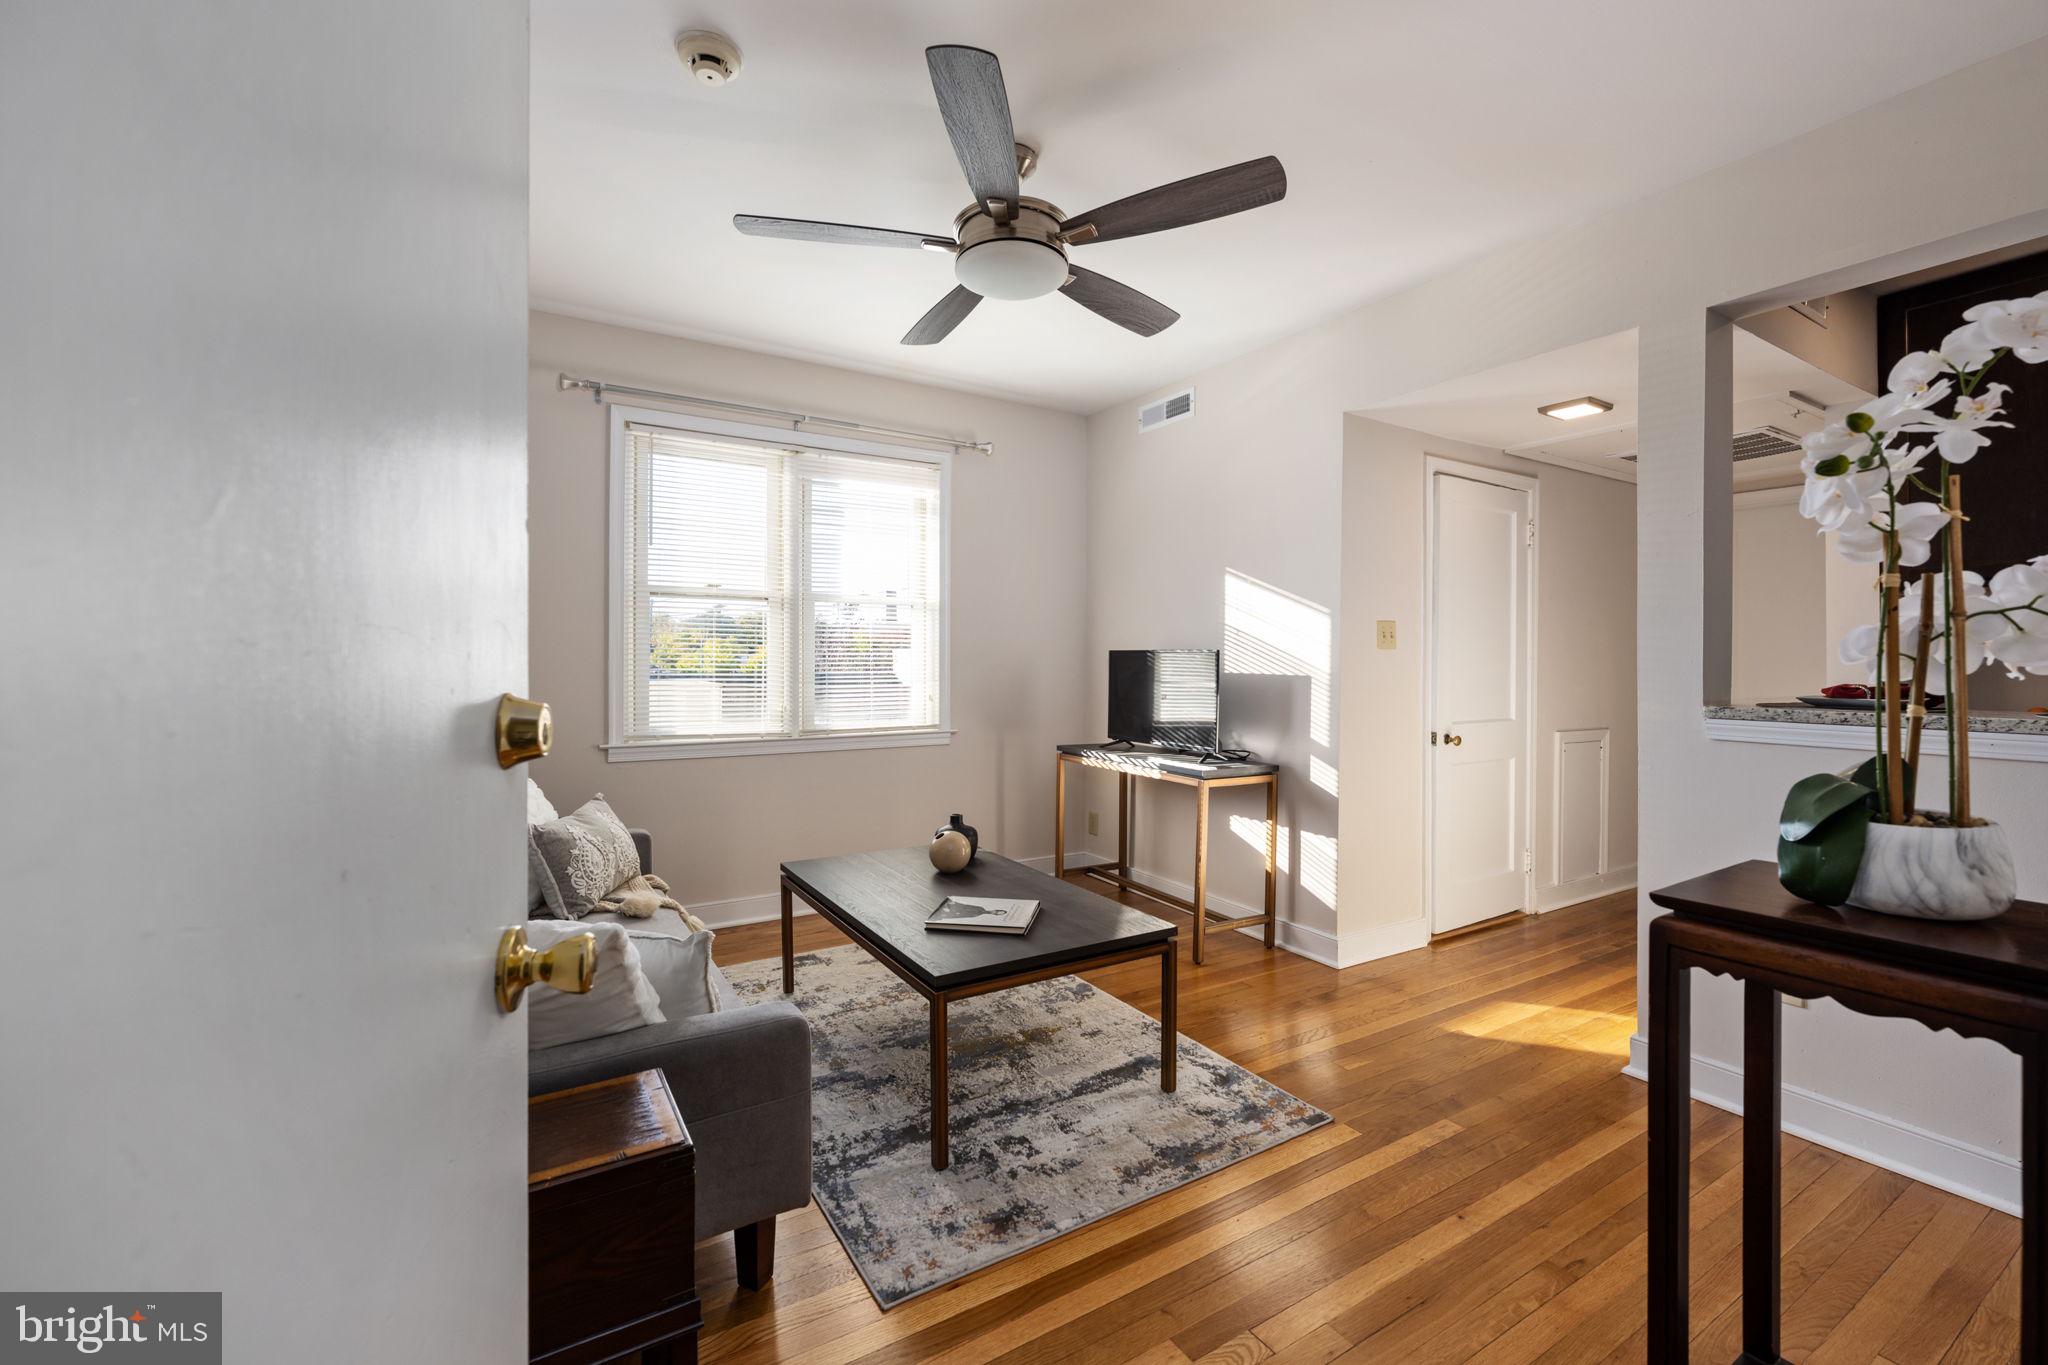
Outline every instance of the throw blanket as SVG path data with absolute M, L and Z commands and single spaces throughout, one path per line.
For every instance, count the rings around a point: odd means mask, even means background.
M 672 909 L 680 914 L 693 933 L 701 931 L 706 927 L 671 895 L 668 885 L 661 878 L 648 874 L 639 874 L 623 883 L 600 899 L 599 908 L 631 918 L 650 918 L 660 909 Z

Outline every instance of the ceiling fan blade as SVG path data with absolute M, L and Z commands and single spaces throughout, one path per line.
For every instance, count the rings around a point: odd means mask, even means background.
M 1156 335 L 1179 319 L 1178 313 L 1138 291 L 1107 277 L 1069 264 L 1070 278 L 1060 291 L 1078 303 L 1105 318 L 1142 336 Z
M 1011 112 L 998 60 L 993 53 L 970 47 L 944 45 L 927 47 L 927 62 L 939 108 L 958 159 L 977 202 L 985 207 L 992 198 L 1014 207 L 1020 194 L 1016 147 Z
M 1278 158 L 1269 156 L 1192 177 L 1121 199 L 1065 220 L 1061 226 L 1073 244 L 1124 238 L 1175 228 L 1240 212 L 1282 200 L 1286 191 L 1286 175 Z
M 957 286 L 928 311 L 901 339 L 901 345 L 929 345 L 944 339 L 981 301 L 982 296 L 962 286 Z
M 918 249 L 926 248 L 950 250 L 954 247 L 953 239 L 911 232 L 817 221 L 747 215 L 734 216 L 734 226 L 742 233 L 755 236 L 826 243 Z

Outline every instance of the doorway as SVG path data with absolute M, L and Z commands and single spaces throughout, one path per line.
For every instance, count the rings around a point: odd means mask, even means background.
M 1534 480 L 1506 472 L 1433 458 L 1428 463 L 1426 571 L 1428 754 L 1426 785 L 1430 931 L 1439 935 L 1531 908 L 1533 868 L 1531 832 L 1537 486 Z

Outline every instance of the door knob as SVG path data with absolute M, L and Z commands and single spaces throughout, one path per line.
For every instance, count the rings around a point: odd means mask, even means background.
M 547 703 L 521 698 L 507 692 L 501 696 L 496 714 L 496 749 L 501 769 L 547 755 L 552 745 L 552 718 Z
M 1454 746 L 1461 746 L 1462 742 L 1462 736 L 1447 733 L 1444 738 L 1444 744 Z
M 515 1012 L 526 989 L 538 981 L 569 993 L 588 993 L 594 981 L 597 957 L 594 934 L 588 932 L 568 937 L 541 951 L 528 944 L 524 926 L 511 926 L 503 931 L 498 949 L 495 976 L 496 997 L 502 1013 Z

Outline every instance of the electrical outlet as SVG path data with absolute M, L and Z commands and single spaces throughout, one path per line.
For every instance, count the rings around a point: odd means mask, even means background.
M 1396 623 L 1392 620 L 1377 620 L 1377 648 L 1381 650 L 1392 650 L 1396 648 Z
M 1100 831 L 1099 813 L 1091 810 L 1086 813 L 1086 828 L 1089 835 L 1097 835 Z

